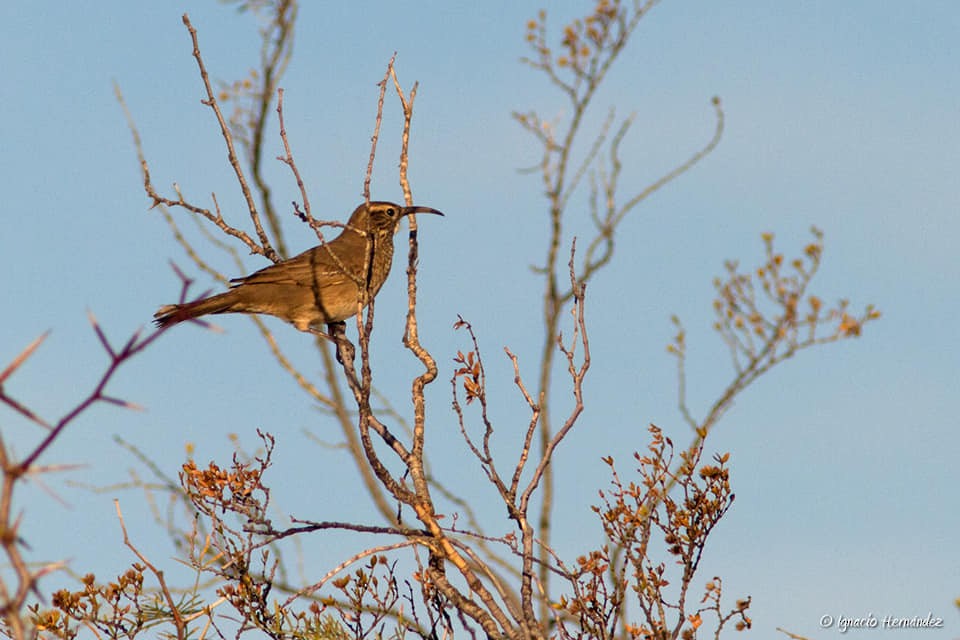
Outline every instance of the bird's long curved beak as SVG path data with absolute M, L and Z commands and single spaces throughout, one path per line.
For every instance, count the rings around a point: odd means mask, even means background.
M 442 212 L 433 208 L 424 206 L 411 206 L 403 208 L 403 215 L 407 215 L 421 213 L 437 214 L 438 215 L 445 216 Z

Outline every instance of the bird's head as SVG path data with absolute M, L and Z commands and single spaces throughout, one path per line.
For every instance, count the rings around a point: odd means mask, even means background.
M 368 230 L 378 234 L 392 234 L 397 230 L 399 221 L 407 215 L 421 213 L 444 215 L 443 213 L 433 208 L 422 206 L 405 206 L 385 201 L 372 201 L 368 204 L 361 204 L 355 209 L 348 222 L 348 227 L 357 230 Z

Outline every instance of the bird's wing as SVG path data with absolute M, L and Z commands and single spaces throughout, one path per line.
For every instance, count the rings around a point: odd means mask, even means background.
M 325 247 L 315 247 L 285 261 L 268 266 L 245 277 L 232 280 L 233 286 L 252 284 L 264 284 L 295 285 L 307 287 L 315 287 L 320 280 L 326 285 L 335 285 L 343 281 L 352 279 L 334 259 Z

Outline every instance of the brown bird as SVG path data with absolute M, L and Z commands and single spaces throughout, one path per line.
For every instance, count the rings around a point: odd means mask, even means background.
M 302 331 L 317 331 L 324 325 L 339 323 L 355 315 L 362 288 L 367 288 L 371 297 L 376 295 L 385 281 L 391 268 L 394 249 L 394 236 L 404 215 L 419 213 L 444 214 L 430 207 L 416 206 L 408 207 L 385 201 L 373 201 L 357 207 L 340 235 L 331 241 L 308 250 L 294 257 L 269 266 L 243 278 L 233 279 L 229 291 L 197 301 L 162 306 L 155 315 L 155 324 L 163 327 L 208 314 L 233 313 L 256 313 L 272 315 L 289 322 Z

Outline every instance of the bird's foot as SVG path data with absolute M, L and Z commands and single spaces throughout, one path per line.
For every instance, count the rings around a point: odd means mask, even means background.
M 345 332 L 346 326 L 346 322 L 328 323 L 327 328 L 332 340 L 336 343 L 336 357 L 338 362 L 343 365 L 345 361 L 353 362 L 355 357 L 355 347 L 347 338 Z
M 350 362 L 353 362 L 355 355 L 355 347 L 345 335 L 346 322 L 327 323 L 327 333 L 313 327 L 308 327 L 306 331 L 314 335 L 330 341 L 334 343 L 336 350 L 336 358 L 339 364 L 344 364 L 344 354 Z

